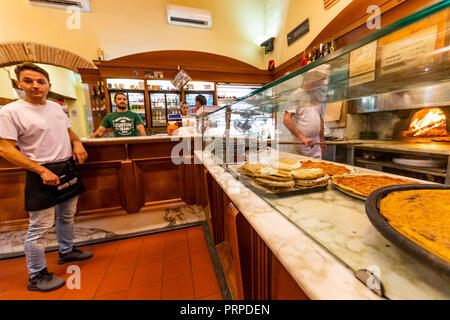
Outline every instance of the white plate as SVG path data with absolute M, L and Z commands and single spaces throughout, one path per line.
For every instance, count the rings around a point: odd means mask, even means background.
M 431 159 L 422 159 L 424 160 L 416 159 L 397 158 L 393 158 L 392 161 L 395 163 L 403 165 L 422 167 L 429 168 L 444 168 L 446 163 L 446 160 L 442 159 L 443 160 Z

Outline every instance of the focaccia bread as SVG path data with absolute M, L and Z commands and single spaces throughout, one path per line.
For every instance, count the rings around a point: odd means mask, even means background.
M 266 188 L 273 190 L 281 190 L 290 189 L 294 187 L 296 183 L 292 180 L 288 181 L 277 181 L 260 178 L 255 178 L 255 181 Z
M 344 174 L 353 173 L 354 171 L 353 169 L 345 166 L 331 163 L 322 161 L 313 161 L 309 160 L 307 161 L 302 161 L 301 164 L 301 168 L 304 169 L 314 168 L 318 168 L 322 169 L 325 173 L 326 174 L 331 176 L 334 175 L 340 175 Z
M 249 176 L 253 176 L 254 173 L 263 168 L 268 168 L 270 167 L 266 164 L 262 163 L 251 163 L 247 162 L 244 164 L 239 168 L 238 167 L 238 172 Z
M 305 169 L 302 168 L 297 170 L 291 171 L 291 173 L 294 179 L 303 180 L 308 180 L 320 178 L 324 176 L 325 176 L 325 174 L 323 170 L 319 168 Z
M 309 180 L 299 179 L 295 179 L 295 187 L 298 188 L 308 188 L 328 185 L 329 177 L 329 176 L 325 175 L 327 176 L 320 177 L 316 179 Z
M 280 159 L 277 161 L 275 161 L 271 163 L 272 168 L 280 170 L 289 171 L 299 169 L 301 166 L 301 161 L 296 159 Z
M 268 167 L 266 168 L 262 168 L 254 172 L 253 177 L 256 178 L 260 178 L 269 180 L 280 181 L 289 181 L 293 180 L 292 175 L 288 172 L 280 170 L 273 169 L 273 168 Z

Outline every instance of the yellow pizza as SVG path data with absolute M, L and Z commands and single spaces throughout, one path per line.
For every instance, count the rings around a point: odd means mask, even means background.
M 344 166 L 322 161 L 313 161 L 310 160 L 306 161 L 302 161 L 301 164 L 301 168 L 304 169 L 308 169 L 317 168 L 322 169 L 325 173 L 326 174 L 331 176 L 334 175 L 340 175 L 353 172 L 351 169 Z
M 344 190 L 360 196 L 367 197 L 371 193 L 377 189 L 384 187 L 393 185 L 408 184 L 415 184 L 419 182 L 398 178 L 382 175 L 359 174 L 361 175 L 345 175 L 333 176 L 332 179 L 333 184 Z
M 409 190 L 393 192 L 389 194 L 380 201 L 380 213 L 386 218 L 390 225 L 400 233 L 415 243 L 450 263 L 450 190 L 437 190 L 423 189 L 421 190 Z

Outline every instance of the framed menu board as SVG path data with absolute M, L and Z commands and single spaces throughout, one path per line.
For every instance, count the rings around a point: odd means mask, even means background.
M 449 10 L 445 10 L 417 22 L 379 39 L 379 77 L 388 76 L 397 77 L 406 74 L 413 69 L 417 69 L 416 71 L 424 72 L 431 71 L 432 68 L 442 68 L 441 64 L 445 62 L 446 55 L 438 51 L 446 47 L 448 24 L 450 20 Z
M 353 86 L 368 82 L 375 80 L 375 74 L 377 51 L 377 41 L 374 41 L 362 47 L 355 50 L 350 53 L 349 74 L 349 86 Z
M 438 31 L 438 25 L 433 26 L 402 39 L 392 43 L 383 45 L 381 49 L 381 66 L 380 75 L 384 75 L 390 73 L 400 71 L 406 67 L 412 67 L 433 62 L 434 56 L 427 53 L 433 52 L 436 48 L 436 43 Z

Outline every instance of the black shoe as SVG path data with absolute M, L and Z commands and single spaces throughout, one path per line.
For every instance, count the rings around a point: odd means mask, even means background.
M 93 255 L 93 253 L 89 251 L 82 251 L 78 249 L 74 248 L 71 252 L 64 254 L 59 253 L 58 265 L 59 264 L 63 264 L 68 262 L 75 261 L 85 260 L 91 258 Z
M 31 291 L 48 292 L 61 288 L 65 284 L 65 280 L 59 277 L 53 275 L 53 273 L 49 273 L 45 267 L 36 277 L 30 278 L 28 284 L 27 289 Z

